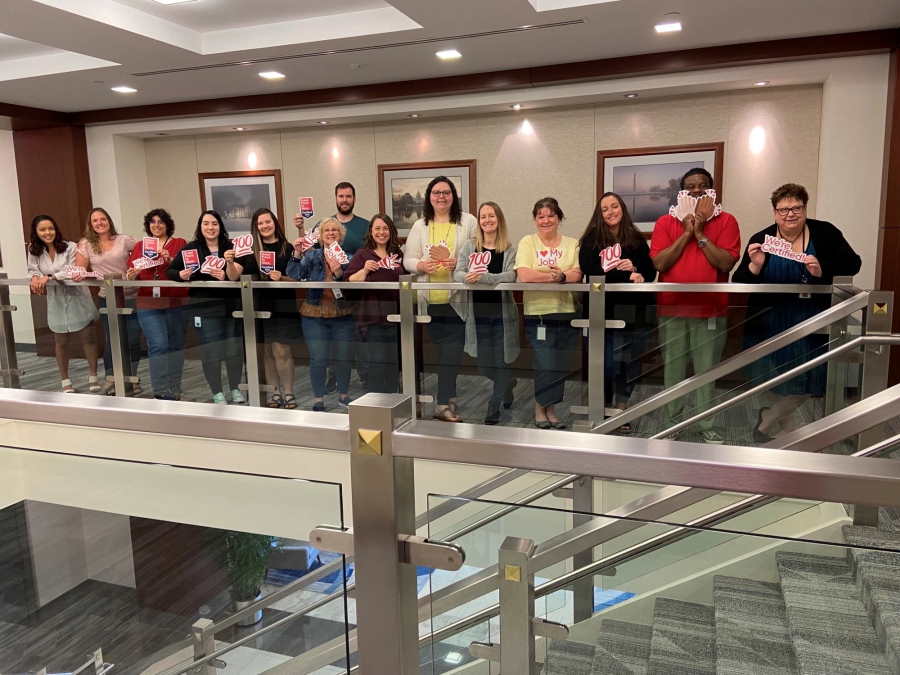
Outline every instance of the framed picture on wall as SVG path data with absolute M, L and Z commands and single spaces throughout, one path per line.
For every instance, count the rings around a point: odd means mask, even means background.
M 284 226 L 283 218 L 281 170 L 263 170 L 209 173 L 202 173 L 198 175 L 202 210 L 213 209 L 221 215 L 229 235 L 249 233 L 252 214 L 259 208 L 267 208 L 273 211 Z
M 424 215 L 424 196 L 428 184 L 433 178 L 443 175 L 452 181 L 459 195 L 463 210 L 474 214 L 477 207 L 476 188 L 476 159 L 452 161 L 378 165 L 379 205 L 380 211 L 391 216 L 401 236 L 405 237 L 414 223 Z
M 635 225 L 641 232 L 650 233 L 657 219 L 668 212 L 669 207 L 675 204 L 680 185 L 680 177 L 691 168 L 703 167 L 713 175 L 718 198 L 722 198 L 724 142 L 699 144 L 597 151 L 597 199 L 605 192 L 615 192 L 620 195 L 631 215 Z

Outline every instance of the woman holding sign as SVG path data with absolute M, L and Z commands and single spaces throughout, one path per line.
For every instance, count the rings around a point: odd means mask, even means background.
M 399 313 L 398 291 L 387 290 L 355 291 L 356 317 L 358 332 L 366 345 L 365 353 L 368 361 L 368 390 L 373 392 L 396 393 L 398 389 L 399 369 L 398 361 L 399 325 L 387 321 L 387 315 Z M 402 252 L 397 231 L 391 218 L 385 214 L 377 214 L 370 220 L 369 229 L 362 246 L 351 259 L 346 271 L 347 280 L 351 282 L 398 282 L 402 269 Z
M 125 278 L 129 256 L 136 243 L 133 237 L 117 233 L 113 220 L 105 209 L 97 207 L 90 210 L 84 232 L 84 237 L 78 244 L 75 266 L 97 273 L 102 278 Z M 131 314 L 123 316 L 119 322 L 126 377 L 136 375 L 140 356 L 140 337 L 136 317 Z M 107 382 L 106 393 L 114 396 L 112 348 L 109 338 L 108 324 L 109 316 L 101 322 L 106 332 L 103 359 Z M 137 289 L 131 288 L 125 290 L 119 306 L 133 307 Z M 102 285 L 98 294 L 100 309 L 105 308 L 107 287 Z M 126 387 L 129 394 L 138 395 L 142 391 L 139 383 L 135 384 L 128 383 Z
M 203 287 L 193 287 L 188 291 L 191 301 L 190 314 L 200 335 L 203 372 L 212 393 L 212 402 L 222 404 L 227 403 L 226 394 L 230 389 L 231 403 L 242 403 L 246 400 L 239 388 L 243 369 L 240 320 L 233 317 L 232 312 L 240 306 L 239 290 Z M 193 238 L 171 262 L 167 272 L 170 279 L 184 282 L 197 281 L 226 281 L 224 254 L 233 247 L 220 215 L 216 211 L 206 210 L 200 216 Z M 227 372 L 228 388 L 223 388 L 222 371 L 223 361 Z
M 345 407 L 350 404 L 349 383 L 352 360 L 355 325 L 352 315 L 352 308 L 346 300 L 341 290 L 336 288 L 313 288 L 308 290 L 306 297 L 301 306 L 302 327 L 310 358 L 309 374 L 315 400 L 312 409 L 318 411 L 325 411 L 326 373 L 329 364 L 334 371 L 340 406 Z M 302 281 L 321 281 L 330 282 L 344 280 L 349 260 L 340 245 L 345 233 L 343 225 L 336 218 L 328 218 L 319 225 L 320 239 L 310 248 L 305 248 L 301 238 L 296 241 L 292 258 L 287 267 L 287 276 Z
M 297 405 L 294 393 L 294 361 L 290 345 L 299 338 L 296 305 L 296 295 L 293 289 L 262 289 L 256 296 L 257 311 L 269 311 L 271 318 L 257 322 L 258 340 L 262 345 L 266 382 L 274 387 L 274 391 L 268 399 L 267 407 L 295 409 Z M 253 250 L 243 255 L 237 255 L 244 252 L 232 249 L 224 253 L 226 264 L 226 274 L 229 280 L 237 281 L 242 274 L 249 274 L 263 281 L 287 281 L 286 272 L 292 251 L 281 225 L 274 213 L 266 208 L 260 208 L 252 215 L 250 228 Z
M 831 284 L 835 276 L 852 276 L 860 271 L 861 259 L 847 242 L 840 230 L 831 223 L 807 218 L 808 193 L 803 186 L 789 183 L 776 189 L 771 197 L 775 223 L 752 236 L 732 280 L 738 283 Z M 745 344 L 751 346 L 810 318 L 830 305 L 830 295 L 811 295 L 805 298 L 796 294 L 751 294 L 748 301 L 751 318 L 746 327 Z M 826 372 L 824 364 L 771 389 L 772 405 L 759 410 L 753 436 L 757 442 L 765 442 L 772 439 L 793 413 L 807 398 L 824 396 Z M 783 348 L 753 364 L 751 375 L 757 383 L 771 378 L 824 352 L 828 338 L 824 335 L 810 335 Z
M 471 356 L 477 358 L 480 372 L 494 383 L 484 422 L 490 425 L 499 424 L 501 404 L 511 407 L 512 401 L 510 395 L 512 381 L 508 364 L 512 364 L 519 355 L 519 325 L 518 312 L 512 292 L 487 290 L 477 292 L 456 294 L 450 302 L 459 315 L 465 317 L 465 351 Z M 464 242 L 459 249 L 454 279 L 458 282 L 489 285 L 514 282 L 516 278 L 515 264 L 517 248 L 509 242 L 505 217 L 499 205 L 493 202 L 485 202 L 478 208 L 478 226 L 475 231 L 475 239 Z
M 634 225 L 626 206 L 617 194 L 608 191 L 601 197 L 587 226 L 579 241 L 579 266 L 585 277 L 604 276 L 607 283 L 640 283 L 655 281 L 656 270 L 650 255 L 647 241 Z M 626 407 L 636 380 L 640 375 L 640 355 L 643 350 L 644 338 L 651 324 L 647 317 L 648 305 L 656 300 L 650 293 L 608 293 L 605 298 L 605 318 L 624 321 L 625 328 L 606 330 L 604 366 L 604 402 L 611 407 Z M 620 432 L 630 432 L 630 425 L 622 425 Z M 587 302 L 581 314 L 587 318 Z
M 27 270 L 31 279 L 30 289 L 33 294 L 47 296 L 47 315 L 48 325 L 54 336 L 56 358 L 61 379 L 61 388 L 64 393 L 76 393 L 69 375 L 70 352 L 76 342 L 81 344 L 89 369 L 88 390 L 94 394 L 102 390 L 97 378 L 98 350 L 96 328 L 98 313 L 88 288 L 76 285 L 48 284 L 50 280 L 63 280 L 69 278 L 69 267 L 75 263 L 76 253 L 76 244 L 64 240 L 55 219 L 48 215 L 38 215 L 32 220 L 30 240 L 27 250 Z
M 439 176 L 429 181 L 424 198 L 424 217 L 415 222 L 407 239 L 403 264 L 407 271 L 417 275 L 416 281 L 442 283 L 450 282 L 452 274 L 456 267 L 458 248 L 473 238 L 477 223 L 471 214 L 463 212 L 455 184 L 445 176 Z M 456 380 L 465 342 L 465 326 L 462 318 L 450 303 L 450 291 L 434 290 L 419 293 L 419 308 L 426 308 L 431 320 L 428 326 L 429 338 L 438 346 L 438 387 L 434 417 L 442 421 L 455 422 L 463 421 L 457 412 L 456 397 Z
M 572 293 L 563 291 L 529 291 L 524 293 L 526 332 L 534 351 L 535 373 L 535 397 L 534 418 L 536 427 L 562 429 L 568 426 L 557 417 L 553 407 L 563 400 L 566 377 L 576 369 L 574 354 L 578 348 L 580 332 L 570 326 L 571 320 L 576 318 L 576 306 Z M 576 239 L 562 235 L 559 228 L 564 215 L 556 199 L 548 196 L 536 202 L 532 210 L 536 233 L 524 236 L 519 243 L 515 263 L 518 281 L 528 283 L 563 283 L 580 281 L 582 274 L 578 264 L 579 245 Z
M 154 398 L 166 400 L 180 400 L 181 388 L 184 359 L 184 321 L 182 309 L 187 295 L 187 289 L 166 287 L 139 287 L 137 297 L 137 319 L 147 343 L 150 374 Z M 170 214 L 165 209 L 153 209 L 144 216 L 144 229 L 147 236 L 134 247 L 129 258 L 126 278 L 145 281 L 168 279 L 168 267 L 187 243 L 183 238 L 174 237 L 175 224 Z

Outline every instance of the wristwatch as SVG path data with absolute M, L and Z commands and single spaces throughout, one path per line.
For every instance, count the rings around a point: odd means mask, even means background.
M 707 244 L 709 240 L 706 238 L 702 238 L 697 241 L 697 244 L 699 248 L 704 248 Z

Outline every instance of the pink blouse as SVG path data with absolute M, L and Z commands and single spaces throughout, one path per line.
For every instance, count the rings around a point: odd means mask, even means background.
M 104 252 L 97 252 L 86 239 L 79 240 L 78 253 L 88 258 L 91 271 L 100 272 L 105 278 L 122 278 L 128 266 L 129 255 L 137 242 L 134 238 L 128 235 L 119 234 L 114 237 L 112 247 Z M 128 288 L 125 295 L 129 297 L 136 295 L 138 288 Z M 100 297 L 105 297 L 106 287 L 101 287 L 99 293 Z

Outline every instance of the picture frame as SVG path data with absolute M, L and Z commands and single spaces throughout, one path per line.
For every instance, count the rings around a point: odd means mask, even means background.
M 699 144 L 606 150 L 600 150 L 597 154 L 597 199 L 606 192 L 615 192 L 620 195 L 629 211 L 637 229 L 649 236 L 657 219 L 668 212 L 669 206 L 674 205 L 680 186 L 680 178 L 690 168 L 703 167 L 713 175 L 718 198 L 721 203 L 723 195 L 723 176 L 724 142 L 711 142 Z
M 422 217 L 424 205 L 424 195 L 427 185 L 433 178 L 443 175 L 450 179 L 457 188 L 463 210 L 474 214 L 477 208 L 476 184 L 476 159 L 466 160 L 385 164 L 378 165 L 379 207 L 380 212 L 388 214 L 393 220 L 401 237 L 406 237 L 414 222 Z
M 277 169 L 263 170 L 199 173 L 198 178 L 202 210 L 215 210 L 221 215 L 229 236 L 249 233 L 251 217 L 254 211 L 260 208 L 268 208 L 272 210 L 284 227 L 284 215 L 281 171 Z

